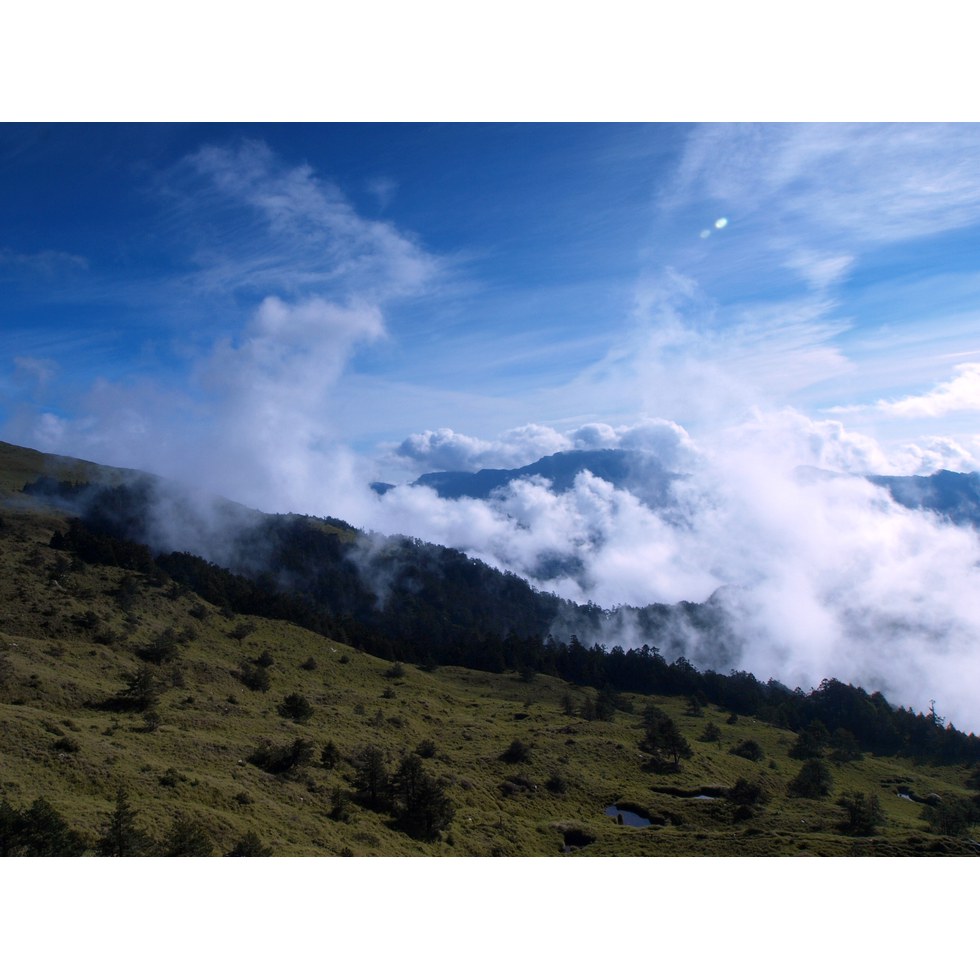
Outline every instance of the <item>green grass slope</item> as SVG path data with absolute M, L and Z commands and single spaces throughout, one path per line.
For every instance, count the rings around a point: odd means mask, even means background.
M 123 788 L 140 831 L 162 843 L 180 818 L 193 824 L 215 854 L 225 854 L 250 834 L 275 855 L 549 855 L 560 856 L 972 854 L 971 828 L 947 835 L 932 832 L 922 805 L 897 794 L 968 801 L 971 770 L 869 756 L 853 762 L 827 762 L 834 784 L 828 796 L 815 800 L 795 797 L 788 788 L 803 764 L 790 756 L 796 734 L 707 706 L 698 716 L 684 700 L 626 695 L 610 719 L 600 721 L 589 708 L 599 693 L 539 674 L 531 679 L 444 666 L 430 671 L 382 660 L 284 622 L 229 615 L 167 579 L 78 562 L 47 544 L 66 518 L 22 500 L 0 511 L 0 803 L 21 814 L 43 796 L 94 853 Z M 453 811 L 449 823 L 430 835 L 415 834 L 357 793 L 358 762 L 368 748 L 377 749 L 390 773 L 413 754 Z M 672 719 L 693 750 L 676 771 L 656 770 L 643 747 L 645 709 L 655 704 Z M 870 835 L 841 832 L 843 809 L 834 802 L 841 793 L 877 794 L 884 822 Z M 160 687 L 150 707 L 120 702 L 119 695 L 142 668 Z M 38 461 L 3 447 L 8 501 L 17 500 L 16 483 Z M 299 744 L 306 748 L 286 772 L 268 772 L 255 762 Z M 615 803 L 650 819 L 648 827 L 620 825 L 603 811 Z M 290 694 L 313 708 L 310 717 L 297 721 L 279 711 Z M 762 749 L 757 762 L 730 752 L 749 739 Z M 721 732 L 716 742 L 700 740 L 709 722 Z M 262 664 L 268 686 L 254 682 Z

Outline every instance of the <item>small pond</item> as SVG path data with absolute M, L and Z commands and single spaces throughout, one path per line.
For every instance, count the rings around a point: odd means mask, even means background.
M 604 815 L 616 818 L 618 822 L 624 825 L 634 827 L 649 827 L 651 824 L 651 820 L 631 810 L 618 807 L 614 805 L 610 805 L 604 811 Z

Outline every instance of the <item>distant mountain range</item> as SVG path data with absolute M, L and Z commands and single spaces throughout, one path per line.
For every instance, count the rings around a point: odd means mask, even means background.
M 970 525 L 980 528 L 980 473 L 959 473 L 946 470 L 941 470 L 927 477 L 879 476 L 868 476 L 871 482 L 888 490 L 895 501 L 909 509 L 928 510 L 940 515 L 959 525 Z
M 410 485 L 432 488 L 443 499 L 473 498 L 486 500 L 515 480 L 538 478 L 547 479 L 555 492 L 561 493 L 571 488 L 580 473 L 587 471 L 621 489 L 628 490 L 653 509 L 668 504 L 671 485 L 680 475 L 665 468 L 650 454 L 636 451 L 605 449 L 606 450 L 558 452 L 522 467 L 510 469 L 482 469 L 476 472 L 446 471 L 425 473 Z M 980 527 L 980 474 L 941 470 L 927 477 L 870 475 L 865 479 L 887 490 L 896 502 L 910 509 L 932 511 L 956 524 Z M 382 495 L 395 487 L 388 483 L 373 483 L 372 488 Z
M 486 499 L 515 480 L 547 479 L 555 492 L 564 492 L 571 488 L 580 473 L 587 471 L 619 488 L 628 490 L 653 507 L 662 506 L 667 502 L 670 486 L 679 474 L 669 471 L 651 454 L 633 451 L 606 449 L 561 452 L 547 456 L 525 466 L 512 469 L 482 469 L 476 472 L 456 471 L 431 472 L 422 475 L 410 485 L 433 488 L 443 499 L 458 499 L 463 497 Z M 381 495 L 394 487 L 391 483 L 373 483 L 372 488 Z

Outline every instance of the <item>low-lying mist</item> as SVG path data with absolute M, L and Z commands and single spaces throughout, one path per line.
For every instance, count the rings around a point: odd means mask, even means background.
M 362 504 L 357 520 L 380 531 L 406 533 L 460 549 L 497 567 L 519 573 L 538 587 L 579 602 L 592 601 L 606 608 L 713 599 L 725 612 L 740 642 L 737 662 L 722 658 L 700 639 L 687 656 L 703 666 L 738 667 L 806 690 L 831 676 L 883 692 L 891 701 L 924 710 L 932 699 L 953 721 L 975 725 L 980 717 L 980 605 L 980 541 L 974 528 L 955 525 L 928 511 L 907 509 L 859 474 L 868 465 L 867 440 L 851 440 L 837 425 L 822 426 L 786 413 L 768 420 L 759 415 L 699 446 L 685 439 L 684 471 L 675 475 L 663 506 L 645 503 L 641 487 L 621 489 L 585 471 L 566 492 L 558 493 L 543 479 L 517 480 L 485 500 L 441 498 L 428 487 L 401 486 Z M 623 615 L 611 618 L 609 634 L 596 638 L 609 645 L 646 643 Z M 799 439 L 787 439 L 787 429 L 796 427 Z
M 368 489 L 365 466 L 336 467 L 329 482 L 294 477 L 288 510 L 344 519 L 368 531 L 405 535 L 456 548 L 564 598 L 613 610 L 602 633 L 580 638 L 610 646 L 661 645 L 702 667 L 745 670 L 807 690 L 828 676 L 883 692 L 890 701 L 924 711 L 934 699 L 938 710 L 961 727 L 980 725 L 980 539 L 972 526 L 958 526 L 929 511 L 906 508 L 861 474 L 885 458 L 867 438 L 850 436 L 838 423 L 815 423 L 791 411 L 768 416 L 760 414 L 698 441 L 674 423 L 659 422 L 618 429 L 592 427 L 587 442 L 574 432 L 552 442 L 560 448 L 597 445 L 630 447 L 635 465 L 627 486 L 616 486 L 585 470 L 561 493 L 543 478 L 515 480 L 485 499 L 444 499 L 429 487 L 404 484 L 379 496 Z M 154 483 L 147 539 L 158 550 L 189 550 L 223 565 L 259 572 L 266 563 L 253 512 L 203 494 L 178 493 L 164 482 Z M 632 607 L 708 600 L 726 622 L 726 639 L 692 632 L 683 616 L 663 636 L 645 636 Z M 366 539 L 362 574 L 379 594 L 385 592 L 377 539 Z M 288 472 L 316 474 L 330 463 L 322 454 Z M 554 623 L 555 636 L 567 634 L 566 623 Z

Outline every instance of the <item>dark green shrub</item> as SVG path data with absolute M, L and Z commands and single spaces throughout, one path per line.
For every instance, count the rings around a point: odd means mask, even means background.
M 148 644 L 138 650 L 137 654 L 141 659 L 158 666 L 171 663 L 179 659 L 181 654 L 177 632 L 171 627 L 167 627 Z
M 947 836 L 965 836 L 977 820 L 977 809 L 973 801 L 964 797 L 945 798 L 936 806 L 925 805 L 920 815 L 927 823 L 932 833 Z
M 510 764 L 517 764 L 526 762 L 530 760 L 531 754 L 530 748 L 518 739 L 514 739 L 510 745 L 500 756 L 501 760 Z
M 790 757 L 801 760 L 818 758 L 827 746 L 830 740 L 830 735 L 825 725 L 820 720 L 815 720 L 798 734 L 796 741 L 789 751 Z
M 158 777 L 158 781 L 161 786 L 171 788 L 175 788 L 179 782 L 186 781 L 186 777 L 173 767 L 170 767 Z
M 242 664 L 238 671 L 238 677 L 249 689 L 258 692 L 264 692 L 268 691 L 271 685 L 270 677 L 267 669 L 263 666 L 246 662 Z
M 320 763 L 323 768 L 328 769 L 335 769 L 341 760 L 341 755 L 335 743 L 331 740 L 324 747 L 321 752 Z
M 313 742 L 299 737 L 289 746 L 278 746 L 268 741 L 264 742 L 252 752 L 248 758 L 250 763 L 272 774 L 283 774 L 306 765 L 312 760 L 315 746 Z
M 814 799 L 830 795 L 833 787 L 833 779 L 829 768 L 823 760 L 816 758 L 806 761 L 795 778 L 790 783 L 788 788 L 790 793 L 796 796 Z
M 567 780 L 561 774 L 555 773 L 549 777 L 545 784 L 546 789 L 550 792 L 556 795 L 562 795 L 566 793 L 568 788 Z
M 435 756 L 437 749 L 435 742 L 430 739 L 424 739 L 416 746 L 415 753 L 422 758 L 428 759 Z
M 760 745 L 754 740 L 749 739 L 743 741 L 730 749 L 730 753 L 747 759 L 754 762 L 760 762 L 764 757 L 764 753 Z
M 308 699 L 297 693 L 293 693 L 284 697 L 277 710 L 281 716 L 300 722 L 304 722 L 311 718 L 314 710 Z
M 884 818 L 877 794 L 849 793 L 838 798 L 837 805 L 844 810 L 844 817 L 838 826 L 843 833 L 852 836 L 872 836 L 883 822 Z
M 273 852 L 271 848 L 263 845 L 256 832 L 249 831 L 240 838 L 225 856 L 232 857 L 265 857 L 272 856 Z
M 768 794 L 761 784 L 749 781 L 743 778 L 739 778 L 731 789 L 727 791 L 726 795 L 729 801 L 739 806 L 761 806 L 768 802 Z
M 698 740 L 705 742 L 716 742 L 720 740 L 722 735 L 721 729 L 713 722 L 708 722 Z
M 253 634 L 256 630 L 255 624 L 249 621 L 245 621 L 236 625 L 229 632 L 228 637 L 238 641 L 240 646 L 246 638 Z
M 199 822 L 184 814 L 178 814 L 174 819 L 161 845 L 162 855 L 170 857 L 207 857 L 213 855 L 214 843 L 205 827 Z
M 351 816 L 350 807 L 350 796 L 341 787 L 335 787 L 331 794 L 331 809 L 328 816 L 333 820 L 340 822 L 349 822 Z
M 76 739 L 70 736 L 64 736 L 56 740 L 53 744 L 53 748 L 57 751 L 67 753 L 77 753 L 80 749 L 80 744 Z
M 311 672 L 316 670 L 318 665 L 316 660 L 311 656 L 305 661 L 300 665 L 301 669 Z
M 117 695 L 114 703 L 124 710 L 137 711 L 141 712 L 157 707 L 159 697 L 165 686 L 152 667 L 147 664 L 140 664 L 135 672 L 124 674 L 125 686 Z

